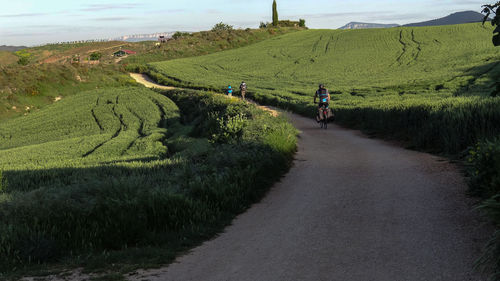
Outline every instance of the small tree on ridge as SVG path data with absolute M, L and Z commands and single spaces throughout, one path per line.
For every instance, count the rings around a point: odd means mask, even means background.
M 279 21 L 278 18 L 277 5 L 276 0 L 273 0 L 272 11 L 273 9 L 272 20 L 273 26 L 278 26 Z

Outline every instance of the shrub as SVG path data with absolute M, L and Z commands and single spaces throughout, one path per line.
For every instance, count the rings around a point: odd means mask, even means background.
M 486 140 L 476 143 L 478 144 L 469 150 L 469 156 L 467 157 L 468 169 L 468 173 L 470 177 L 470 187 L 473 194 L 486 198 L 489 198 L 500 193 L 500 137 L 492 140 Z
M 472 194 L 485 198 L 489 198 L 480 204 L 479 209 L 492 221 L 496 228 L 496 231 L 488 243 L 483 254 L 476 264 L 477 267 L 489 270 L 489 267 L 493 267 L 494 274 L 491 276 L 491 280 L 500 280 L 500 184 L 500 137 L 492 140 L 484 140 L 477 143 L 474 147 L 470 148 L 468 157 L 467 157 L 469 181 L 470 190 Z
M 265 22 L 260 22 L 259 28 L 263 29 L 269 27 L 270 25 L 270 23 L 269 22 L 263 23 Z
M 305 19 L 299 19 L 299 27 L 306 27 L 305 23 Z
M 190 33 L 186 32 L 182 32 L 179 31 L 175 32 L 173 36 L 171 37 L 175 40 L 180 39 L 178 38 L 184 37 L 190 35 Z
M 92 60 L 93 61 L 100 60 L 102 56 L 102 54 L 98 52 L 95 52 L 91 53 L 89 57 L 91 61 Z
M 217 32 L 224 31 L 228 31 L 233 30 L 233 26 L 226 24 L 222 22 L 215 24 L 213 28 L 212 27 L 212 31 Z
M 5 179 L 3 178 L 3 174 L 1 169 L 0 172 L 0 193 L 1 193 L 6 189 L 7 183 Z
M 19 50 L 21 51 L 16 51 L 15 54 L 19 57 L 18 62 L 19 65 L 28 65 L 31 60 L 32 54 L 25 50 Z

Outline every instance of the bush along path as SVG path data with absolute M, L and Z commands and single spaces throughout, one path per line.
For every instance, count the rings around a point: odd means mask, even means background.
M 271 191 L 265 199 L 240 216 L 218 237 L 193 250 L 169 266 L 161 269 L 140 271 L 128 276 L 129 280 L 371 280 L 483 280 L 481 275 L 473 270 L 474 263 L 478 258 L 491 230 L 481 226 L 480 216 L 472 210 L 473 202 L 466 195 L 467 186 L 459 170 L 444 159 L 427 154 L 408 150 L 377 140 L 366 138 L 357 132 L 334 126 L 325 131 L 310 119 L 290 114 L 291 121 L 300 131 L 299 148 L 293 168 Z

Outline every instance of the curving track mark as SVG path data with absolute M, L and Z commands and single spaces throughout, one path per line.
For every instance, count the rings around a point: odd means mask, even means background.
M 118 103 L 118 95 L 116 98 L 116 103 L 112 108 L 113 115 L 118 119 L 120 123 L 120 127 L 111 137 L 111 138 L 99 144 L 89 151 L 82 155 L 82 158 L 85 158 L 92 154 L 98 149 L 117 137 L 118 137 L 121 132 L 127 129 L 127 125 L 125 124 L 123 120 L 123 116 L 118 114 L 116 111 L 116 106 Z
M 402 52 L 398 57 L 396 60 L 399 65 L 402 65 L 401 60 L 401 59 L 405 53 L 406 55 L 407 49 L 407 45 L 403 40 L 403 30 L 400 31 L 399 40 L 400 44 L 404 47 L 402 47 Z
M 101 132 L 104 132 L 105 131 L 98 119 L 96 115 L 94 109 L 96 108 L 92 108 L 91 111 L 91 113 L 93 117 Z
M 327 44 L 326 45 L 325 50 L 325 54 L 327 54 L 329 50 L 330 46 L 330 45 L 334 39 L 334 36 L 332 35 L 329 40 Z M 338 42 L 338 37 L 337 40 Z
M 101 132 L 105 131 L 103 127 L 99 121 L 95 113 L 95 110 L 96 108 L 99 104 L 99 98 L 100 100 L 99 96 L 96 101 L 96 105 L 91 109 L 91 113 L 96 123 L 101 131 Z
M 132 147 L 133 147 L 137 140 L 141 139 L 147 136 L 148 136 L 144 131 L 144 119 L 138 115 L 138 114 L 128 107 L 127 106 L 127 110 L 132 114 L 138 119 L 140 123 L 138 131 L 139 137 L 136 138 L 131 142 L 130 143 L 125 150 L 122 151 L 121 155 L 123 155 Z
M 411 37 L 412 43 L 413 41 L 416 45 L 417 43 L 417 52 L 415 56 L 414 57 L 413 61 L 411 61 L 408 63 L 408 65 L 412 63 L 414 61 L 418 61 L 417 60 L 422 50 L 421 45 L 421 43 L 415 40 L 414 30 L 413 29 L 411 33 Z
M 316 52 L 319 44 L 322 40 L 323 39 L 323 35 L 321 35 L 319 39 L 313 44 L 312 51 L 315 52 Z

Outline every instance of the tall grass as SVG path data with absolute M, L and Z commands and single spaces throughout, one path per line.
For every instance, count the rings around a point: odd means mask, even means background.
M 10 185 L 4 201 L 0 201 L 0 271 L 10 271 L 15 267 L 21 268 L 40 263 L 44 264 L 65 260 L 73 260 L 78 266 L 105 251 L 116 257 L 116 253 L 131 254 L 150 248 L 159 248 L 172 252 L 181 251 L 218 232 L 235 216 L 261 197 L 268 189 L 289 167 L 296 145 L 296 131 L 283 117 L 275 118 L 251 105 L 221 96 L 204 93 L 171 91 L 165 94 L 177 103 L 181 111 L 181 120 L 170 124 L 169 138 L 163 141 L 170 152 L 164 158 L 153 160 L 136 160 L 85 166 L 9 171 L 6 177 L 37 177 L 46 184 L 37 188 L 27 190 L 19 184 Z M 174 256 L 157 258 L 155 250 L 137 259 L 164 263 L 169 262 Z M 116 262 L 136 264 L 138 260 L 121 258 Z

